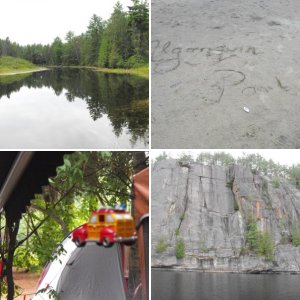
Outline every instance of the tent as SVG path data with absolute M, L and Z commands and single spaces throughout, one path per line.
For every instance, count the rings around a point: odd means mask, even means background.
M 61 300 L 86 299 L 95 299 L 108 300 L 115 299 L 126 300 L 126 285 L 124 280 L 123 271 L 122 246 L 116 244 L 110 248 L 105 248 L 94 243 L 87 243 L 85 247 L 79 248 L 71 241 L 71 234 L 61 243 L 65 251 L 57 254 L 60 248 L 54 253 L 55 260 L 47 265 L 39 281 L 37 289 L 37 294 L 31 300 L 41 300 L 50 299 L 51 293 L 59 296 Z

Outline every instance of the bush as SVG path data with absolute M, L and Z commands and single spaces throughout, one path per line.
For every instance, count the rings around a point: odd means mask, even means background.
M 247 244 L 249 249 L 259 255 L 264 256 L 265 256 L 266 260 L 272 260 L 273 258 L 274 246 L 271 234 L 268 232 L 262 232 L 258 230 L 257 225 L 254 221 L 248 225 L 248 227 L 246 237 Z
M 272 237 L 270 233 L 268 232 L 260 232 L 259 234 L 259 238 L 258 247 L 257 251 L 259 255 L 265 256 L 266 260 L 272 260 L 273 258 L 274 247 Z
M 156 246 L 156 252 L 158 253 L 162 253 L 167 250 L 168 245 L 163 237 L 161 237 Z
M 34 271 L 39 270 L 39 262 L 36 256 L 30 249 L 25 249 L 27 248 L 21 246 L 16 249 L 14 257 L 14 266 L 18 267 L 19 268 L 24 268 L 30 271 Z
M 298 229 L 294 229 L 292 232 L 292 244 L 296 246 L 299 246 L 300 244 L 300 233 Z
M 182 259 L 185 255 L 185 244 L 182 238 L 181 238 L 177 240 L 176 247 L 176 255 L 177 259 Z
M 253 250 L 254 251 L 258 248 L 258 244 L 259 232 L 257 226 L 257 224 L 253 222 L 251 222 L 248 226 L 246 236 L 246 240 L 249 250 Z
M 181 222 L 184 220 L 185 215 L 184 211 L 180 216 L 179 218 Z
M 280 182 L 279 178 L 274 178 L 272 181 L 272 186 L 275 188 L 279 188 L 280 186 Z
M 243 255 L 248 254 L 248 250 L 247 247 L 243 246 L 240 248 L 240 254 L 238 255 Z
M 142 57 L 137 55 L 132 55 L 134 56 L 129 57 L 126 63 L 126 67 L 129 68 L 135 68 L 145 65 L 147 63 Z

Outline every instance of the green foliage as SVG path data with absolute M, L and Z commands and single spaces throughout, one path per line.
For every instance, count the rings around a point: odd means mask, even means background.
M 244 246 L 242 246 L 240 250 L 239 256 L 240 255 L 244 255 L 248 253 L 248 248 Z
M 184 258 L 185 254 L 185 244 L 183 239 L 181 238 L 179 238 L 176 243 L 176 247 L 175 254 L 177 259 L 181 259 Z
M 5 277 L 0 279 L 0 283 L 1 287 L 0 292 L 0 296 L 7 296 L 8 291 L 8 287 L 6 278 Z M 14 299 L 21 295 L 22 293 L 23 292 L 21 287 L 15 284 L 14 293 Z M 6 298 L 0 297 L 2 298 L 0 299 L 8 299 Z
M 53 64 L 59 66 L 62 64 L 63 52 L 63 44 L 60 38 L 58 36 L 53 42 L 51 46 L 52 56 L 51 64 Z
M 192 155 L 184 153 L 182 153 L 177 160 L 181 163 L 184 163 L 185 164 L 194 162 L 194 160 L 192 156 Z
M 185 213 L 183 212 L 180 216 L 179 218 L 181 222 L 183 221 L 185 217 Z
M 60 296 L 58 292 L 52 287 L 50 287 L 52 286 L 41 289 L 37 292 L 37 296 L 38 294 L 47 293 L 49 298 L 49 299 L 58 300 L 60 300 Z
M 175 233 L 176 236 L 179 236 L 180 232 L 180 229 L 178 228 L 176 228 Z
M 100 45 L 104 29 L 104 23 L 102 19 L 98 16 L 94 14 L 91 19 L 86 34 L 85 47 L 85 53 L 84 57 L 85 61 L 84 64 L 91 65 L 95 65 L 97 62 L 99 53 Z
M 279 188 L 280 186 L 280 182 L 279 178 L 274 178 L 272 181 L 272 186 L 275 188 Z
M 110 47 L 110 43 L 109 38 L 107 33 L 105 33 L 100 47 L 99 52 L 98 64 L 101 68 L 102 67 L 108 68 L 109 66 L 109 61 Z
M 257 226 L 257 224 L 253 222 L 251 222 L 248 226 L 247 228 L 246 239 L 247 244 L 249 249 L 252 250 L 256 251 L 258 248 L 259 236 L 259 232 Z
M 135 54 L 132 56 L 130 60 L 134 57 L 133 67 L 145 60 L 148 56 L 148 45 L 147 45 L 149 38 L 149 10 L 147 1 L 133 0 L 133 6 L 129 6 L 129 11 L 128 15 L 129 19 L 129 29 L 132 42 Z
M 197 156 L 196 161 L 203 164 L 212 165 L 223 166 L 227 166 L 231 165 L 235 163 L 235 160 L 232 155 L 228 154 L 224 152 L 218 152 L 212 153 L 206 152 L 202 152 Z
M 299 164 L 297 165 L 293 165 L 288 171 L 288 175 L 289 179 L 292 183 L 294 185 L 298 188 L 300 188 L 300 166 Z
M 164 151 L 158 156 L 157 156 L 155 160 L 156 162 L 168 159 L 168 156 L 166 152 Z
M 5 73 L 17 71 L 25 71 L 38 69 L 38 67 L 34 65 L 30 62 L 24 59 L 7 56 L 4 56 L 0 57 L 0 73 Z
M 95 14 L 91 17 L 87 30 L 77 37 L 72 31 L 67 32 L 65 44 L 59 37 L 55 38 L 51 45 L 45 45 L 37 44 L 22 46 L 16 43 L 12 43 L 8 38 L 4 40 L 0 40 L 0 55 L 18 57 L 26 59 L 38 65 L 66 65 L 68 66 L 89 65 L 113 68 L 134 68 L 142 66 L 148 63 L 149 43 L 149 6 L 147 1 L 133 0 L 133 5 L 128 7 L 129 11 L 125 12 L 119 1 L 114 6 L 113 12 L 107 21 L 103 21 L 100 17 Z
M 265 256 L 266 260 L 272 260 L 273 258 L 274 246 L 273 242 L 272 237 L 269 232 L 262 232 L 258 230 L 257 225 L 254 221 L 248 224 L 248 226 L 246 236 L 246 242 L 249 250 L 250 250 L 261 256 Z
M 161 237 L 158 242 L 156 246 L 156 251 L 157 253 L 161 253 L 165 252 L 168 246 L 168 245 L 164 237 Z
M 292 244 L 296 246 L 299 246 L 300 244 L 300 232 L 298 228 L 294 228 L 292 231 Z
M 17 248 L 14 260 L 14 265 L 18 267 L 24 267 L 30 270 L 40 269 L 48 261 L 54 259 L 59 255 L 65 251 L 60 242 L 72 229 L 86 222 L 90 215 L 91 211 L 95 210 L 102 206 L 114 206 L 120 203 L 126 203 L 129 201 L 131 188 L 131 179 L 133 172 L 133 162 L 135 158 L 135 152 L 117 152 L 119 151 L 107 152 L 75 152 L 69 155 L 65 155 L 63 165 L 57 168 L 57 175 L 49 180 L 50 186 L 44 188 L 42 194 L 36 196 L 27 212 L 22 219 L 18 236 L 19 241 L 25 239 L 31 232 L 35 233 L 20 246 Z
M 16 249 L 14 256 L 14 265 L 20 268 L 24 268 L 30 271 L 38 271 L 41 266 L 37 256 L 34 252 L 32 252 L 31 248 L 27 246 L 21 246 Z
M 273 258 L 274 246 L 271 234 L 268 232 L 260 232 L 259 239 L 258 250 L 258 254 L 264 256 L 265 256 L 266 260 L 272 260 Z

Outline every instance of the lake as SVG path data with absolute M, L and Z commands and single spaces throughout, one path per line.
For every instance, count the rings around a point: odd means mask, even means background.
M 0 77 L 0 148 L 34 149 L 53 148 L 91 149 L 96 148 L 136 148 L 143 149 L 148 148 L 149 138 L 149 80 L 132 75 L 108 74 L 86 69 L 66 68 L 55 68 L 45 71 L 6 77 Z
M 175 300 L 188 300 L 192 299 L 207 300 L 281 300 L 295 300 L 300 299 L 300 275 L 282 274 L 246 274 L 214 273 L 185 272 L 158 270 L 152 269 L 152 299 Z

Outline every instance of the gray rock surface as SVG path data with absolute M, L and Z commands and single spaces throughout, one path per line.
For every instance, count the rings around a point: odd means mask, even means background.
M 300 44 L 300 0 L 249 0 L 245 1 L 237 0 L 152 0 L 152 147 L 157 148 L 238 148 L 300 148 L 300 130 L 298 125 L 300 109 L 300 84 L 299 80 L 300 68 L 300 58 L 299 54 Z M 244 106 L 250 109 L 250 113 L 244 112 Z
M 152 227 L 152 267 L 169 267 L 198 269 L 212 271 L 269 272 L 293 271 L 300 272 L 300 247 L 293 246 L 290 242 L 294 228 L 300 228 L 300 192 L 285 179 L 280 179 L 279 187 L 275 187 L 273 179 L 255 174 L 248 169 L 238 166 L 223 167 L 215 166 L 208 166 L 195 163 L 189 164 L 182 164 L 172 159 L 155 163 L 152 172 L 152 209 L 151 213 Z M 271 261 L 250 251 L 246 251 L 246 241 L 247 223 L 250 219 L 255 222 L 260 230 L 269 232 L 274 243 L 274 255 Z M 185 244 L 186 252 L 184 259 L 177 259 L 175 255 L 175 246 L 178 238 L 182 238 Z M 157 250 L 157 244 L 162 241 L 168 246 L 160 254 Z

